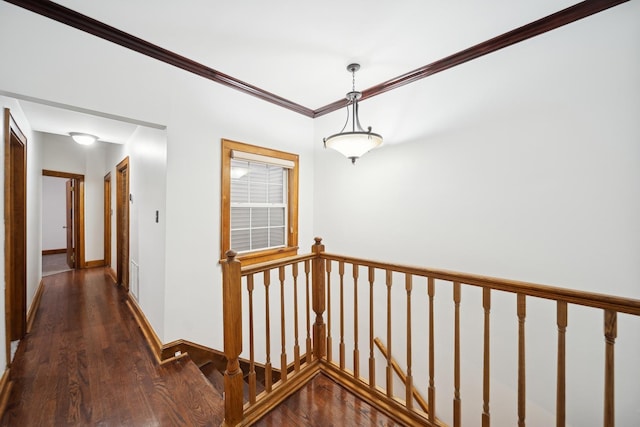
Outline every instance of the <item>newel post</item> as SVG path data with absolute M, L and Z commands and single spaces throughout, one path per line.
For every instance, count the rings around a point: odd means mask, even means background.
M 314 358 L 319 359 L 326 355 L 326 324 L 324 323 L 323 314 L 325 310 L 326 297 L 325 286 L 325 261 L 320 256 L 324 251 L 324 246 L 320 237 L 314 237 L 315 243 L 312 247 L 312 251 L 314 255 L 312 266 L 312 306 L 316 316 L 315 322 L 313 326 L 313 348 Z
M 224 375 L 224 390 L 225 410 L 223 426 L 235 426 L 243 420 L 243 374 L 239 364 L 239 356 L 242 351 L 242 314 L 241 291 L 241 263 L 235 257 L 238 253 L 229 249 L 226 253 L 227 259 L 222 263 L 223 279 L 223 311 L 224 333 L 224 352 L 227 359 L 227 366 Z

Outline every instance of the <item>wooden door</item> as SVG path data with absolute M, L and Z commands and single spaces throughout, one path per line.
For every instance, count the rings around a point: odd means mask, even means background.
M 73 184 L 73 180 L 67 180 L 65 185 L 66 191 L 66 247 L 67 263 L 70 268 L 75 269 L 75 256 L 74 233 L 74 212 L 73 205 L 74 207 L 73 192 L 74 189 Z
M 127 157 L 116 166 L 116 213 L 116 224 L 117 264 L 117 280 L 118 284 L 128 291 L 129 289 L 129 197 L 129 158 Z
M 26 333 L 26 259 L 27 251 L 26 228 L 26 138 L 11 116 L 9 110 L 5 108 L 5 200 L 5 282 L 5 311 L 7 347 L 7 361 L 10 362 L 10 341 L 22 339 Z
M 87 267 L 85 261 L 84 238 L 84 175 L 43 169 L 42 176 L 47 176 L 67 179 L 66 188 L 66 222 L 65 226 L 67 231 L 66 241 L 67 251 L 67 262 L 70 268 L 79 269 Z

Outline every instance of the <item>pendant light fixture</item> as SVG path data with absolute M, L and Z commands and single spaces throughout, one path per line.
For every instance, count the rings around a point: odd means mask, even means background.
M 84 133 L 76 132 L 70 132 L 69 134 L 73 139 L 75 142 L 81 145 L 90 145 L 97 141 L 98 137 L 94 135 Z
M 347 70 L 352 73 L 352 91 L 346 94 L 346 98 L 349 102 L 347 105 L 347 119 L 344 126 L 340 132 L 323 139 L 325 148 L 329 147 L 339 152 L 351 160 L 352 164 L 363 155 L 372 149 L 382 144 L 383 140 L 382 136 L 372 132 L 372 128 L 369 126 L 366 132 L 360 124 L 358 113 L 358 100 L 362 97 L 362 93 L 355 90 L 355 72 L 360 69 L 360 65 L 355 63 L 347 66 Z M 350 114 L 352 125 L 348 127 Z M 351 114 L 348 112 L 351 108 Z

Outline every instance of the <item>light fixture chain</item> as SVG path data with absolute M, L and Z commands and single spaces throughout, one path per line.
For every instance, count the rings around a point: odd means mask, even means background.
M 355 68 L 352 68 L 352 92 L 355 92 Z

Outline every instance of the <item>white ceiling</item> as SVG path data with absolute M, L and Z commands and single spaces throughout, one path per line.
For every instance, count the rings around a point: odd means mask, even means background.
M 28 118 L 32 129 L 37 131 L 60 135 L 67 135 L 71 132 L 89 133 L 99 137 L 99 141 L 120 144 L 125 144 L 135 131 L 139 125 L 130 122 L 103 117 L 95 114 L 77 111 L 62 107 L 48 105 L 43 103 L 23 100 L 19 100 L 22 110 Z
M 575 4 L 569 0 L 461 0 L 455 1 L 429 0 L 377 1 L 355 0 L 348 1 L 330 0 L 308 2 L 289 0 L 240 0 L 234 1 L 184 0 L 179 2 L 172 0 L 115 0 L 107 1 L 62 0 L 57 3 L 224 73 L 311 109 L 316 109 L 342 98 L 351 88 L 351 77 L 345 67 L 353 61 L 363 66 L 356 76 L 356 89 L 363 90 L 398 76 Z M 37 105 L 29 101 L 22 105 L 35 130 L 65 134 L 71 129 L 82 131 L 82 124 L 91 120 L 85 112 L 64 112 L 55 107 Z M 101 139 L 112 142 L 126 142 L 126 134 L 134 124 L 101 118 Z

